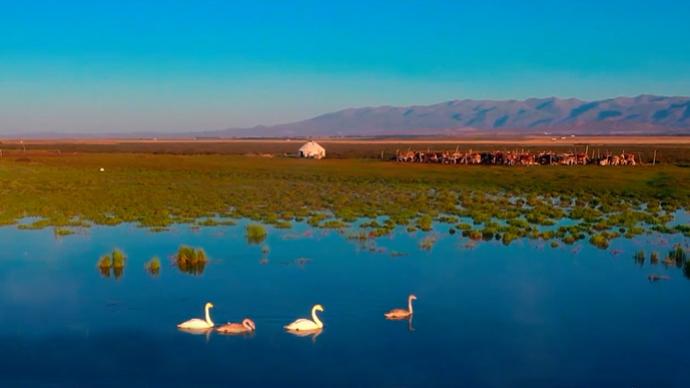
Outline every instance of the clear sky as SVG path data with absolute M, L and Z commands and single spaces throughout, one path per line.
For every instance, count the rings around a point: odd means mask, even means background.
M 357 106 L 426 104 L 461 98 L 485 98 L 498 99 L 554 96 L 590 99 L 647 93 L 674 95 L 690 95 L 690 0 L 476 1 L 472 0 L 422 1 L 288 1 L 140 1 L 0 0 L 0 133 L 51 132 L 118 132 L 151 131 L 169 132 L 231 128 L 292 121 L 343 108 Z

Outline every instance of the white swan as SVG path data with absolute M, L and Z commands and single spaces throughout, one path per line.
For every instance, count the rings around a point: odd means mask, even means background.
M 213 321 L 211 320 L 209 310 L 214 307 L 212 303 L 209 302 L 205 304 L 205 320 L 200 319 L 196 318 L 183 322 L 177 325 L 178 328 L 184 329 L 188 329 L 199 330 L 212 328 L 214 325 Z
M 323 312 L 324 308 L 319 304 L 314 305 L 311 311 L 312 320 L 306 319 L 299 319 L 283 327 L 289 331 L 314 331 L 322 329 L 324 327 L 323 322 L 321 322 L 316 314 L 317 311 Z

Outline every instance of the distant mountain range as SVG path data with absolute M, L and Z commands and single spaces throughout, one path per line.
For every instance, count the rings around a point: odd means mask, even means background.
M 557 134 L 690 134 L 690 97 L 669 97 L 649 95 L 641 95 L 636 97 L 623 97 L 593 101 L 575 99 L 545 98 L 533 98 L 525 100 L 456 100 L 430 105 L 420 105 L 401 107 L 388 106 L 353 108 L 325 114 L 302 121 L 278 125 L 204 132 L 199 135 L 225 137 L 283 137 L 437 135 L 492 134 L 541 134 L 545 132 Z
M 189 137 L 238 138 L 247 137 L 336 137 L 415 136 L 510 135 L 544 134 L 619 135 L 653 135 L 690 134 L 690 97 L 669 97 L 650 95 L 642 95 L 635 97 L 621 97 L 594 101 L 554 98 L 532 98 L 524 100 L 456 100 L 430 105 L 419 105 L 400 107 L 388 106 L 353 108 L 325 114 L 298 122 L 269 126 L 180 133 L 92 133 L 88 134 L 36 133 L 4 134 L 5 137 L 44 138 L 104 138 L 109 137 L 131 138 L 158 137 L 162 138 Z

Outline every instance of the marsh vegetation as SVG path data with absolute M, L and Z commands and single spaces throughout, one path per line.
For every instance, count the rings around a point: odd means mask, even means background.
M 267 232 L 264 226 L 257 224 L 249 224 L 246 228 L 246 237 L 247 241 L 251 244 L 261 244 L 265 240 L 267 236 Z
M 291 228 L 293 223 L 303 221 L 314 227 L 334 229 L 361 229 L 361 238 L 371 239 L 388 235 L 398 226 L 410 231 L 430 232 L 436 223 L 453 223 L 462 236 L 478 241 L 500 240 L 506 245 L 523 238 L 568 244 L 583 240 L 605 250 L 615 238 L 630 238 L 650 232 L 690 234 L 690 227 L 682 224 L 669 226 L 677 210 L 690 208 L 690 169 L 671 165 L 613 168 L 550 166 L 540 168 L 466 167 L 447 168 L 439 165 L 407 165 L 364 159 L 326 160 L 316 163 L 291 159 L 271 159 L 209 155 L 84 154 L 61 157 L 34 156 L 28 164 L 6 159 L 0 162 L 0 175 L 5 183 L 0 189 L 0 224 L 18 224 L 19 229 L 39 229 L 53 226 L 61 232 L 96 225 L 137 224 L 155 231 L 162 231 L 176 223 L 191 224 L 199 228 L 233 224 L 238 219 L 254 220 L 246 229 L 247 242 L 259 245 L 266 239 L 268 227 Z
M 101 274 L 105 277 L 110 277 L 111 275 L 118 280 L 123 274 L 126 262 L 126 256 L 122 250 L 118 249 L 114 249 L 111 253 L 101 256 L 98 261 L 97 266 Z
M 199 275 L 203 273 L 208 261 L 208 258 L 204 250 L 200 248 L 195 248 L 184 245 L 181 245 L 174 257 L 176 265 L 181 272 L 193 275 Z
M 151 275 L 156 276 L 160 273 L 161 265 L 160 259 L 156 256 L 154 256 L 151 260 L 146 263 L 145 268 Z

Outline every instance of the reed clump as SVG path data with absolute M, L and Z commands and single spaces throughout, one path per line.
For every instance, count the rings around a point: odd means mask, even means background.
M 637 251 L 634 255 L 634 258 L 635 262 L 641 266 L 644 265 L 646 258 L 644 251 L 640 250 L 641 251 Z
M 122 250 L 118 249 L 114 249 L 110 254 L 104 255 L 100 257 L 98 261 L 97 266 L 101 274 L 105 277 L 110 277 L 112 273 L 115 278 L 120 278 L 122 275 L 125 267 L 126 261 L 126 256 Z
M 671 251 L 669 251 L 668 258 L 679 268 L 683 267 L 687 260 L 687 254 L 681 245 L 677 243 Z
M 160 272 L 161 266 L 161 262 L 159 258 L 160 257 L 154 256 L 153 258 L 146 263 L 145 267 L 147 271 L 148 272 L 152 275 L 158 275 Z
M 176 265 L 181 272 L 197 275 L 202 274 L 208 262 L 208 258 L 204 250 L 200 248 L 195 248 L 183 245 L 178 250 L 175 256 Z
M 428 215 L 424 215 L 418 219 L 417 222 L 417 228 L 423 231 L 430 231 L 432 230 L 433 222 L 433 218 Z
M 246 226 L 246 237 L 247 241 L 251 244 L 261 244 L 267 237 L 267 232 L 264 226 L 260 224 L 250 224 Z
M 591 236 L 590 241 L 590 243 L 598 248 L 602 249 L 606 249 L 609 245 L 609 241 L 606 235 L 599 233 L 601 234 L 596 234 Z
M 659 263 L 659 256 L 657 252 L 652 252 L 650 255 L 650 262 L 655 265 Z

